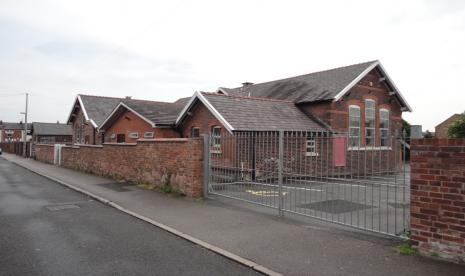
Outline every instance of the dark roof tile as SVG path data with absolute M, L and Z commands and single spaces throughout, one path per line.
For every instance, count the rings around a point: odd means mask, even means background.
M 251 85 L 231 89 L 229 88 L 219 88 L 230 95 L 260 97 L 287 100 L 297 103 L 309 102 L 334 99 L 338 93 L 342 91 L 347 86 L 363 72 L 377 61 L 371 61 L 363 63 L 337 68 L 308 74 L 284 79 Z
M 33 124 L 32 122 L 33 134 L 36 135 L 72 135 L 72 129 L 71 125 L 55 123 L 48 123 L 34 122 Z
M 99 127 L 105 119 L 113 110 L 123 99 L 119 98 L 108 97 L 88 95 L 82 95 L 81 93 L 80 97 L 88 116 L 90 120 L 93 120 Z
M 175 103 L 162 102 L 141 100 L 127 99 L 121 101 L 130 108 L 145 118 L 152 122 L 156 124 L 167 125 L 171 125 L 175 123 L 177 116 L 184 106 L 183 104 Z
M 322 131 L 327 130 L 323 126 L 310 118 L 297 108 L 294 103 L 289 101 L 268 99 L 252 97 L 247 97 L 229 96 L 213 93 L 201 93 L 207 100 L 223 117 L 235 130 L 242 131 L 263 131 L 286 130 Z

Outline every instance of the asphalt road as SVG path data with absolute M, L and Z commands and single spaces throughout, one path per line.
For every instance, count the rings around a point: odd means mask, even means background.
M 259 275 L 258 273 L 212 252 L 195 245 L 146 223 L 111 208 L 15 165 L 0 157 L 0 275 L 214 275 Z

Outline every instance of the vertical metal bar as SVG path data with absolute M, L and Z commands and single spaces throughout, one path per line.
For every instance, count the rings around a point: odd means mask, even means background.
M 279 216 L 283 216 L 283 196 L 282 192 L 283 192 L 282 188 L 283 180 L 283 168 L 284 148 L 283 150 L 284 144 L 283 138 L 284 134 L 284 131 L 280 130 L 282 131 L 279 131 L 279 141 L 278 148 L 279 146 L 278 152 L 279 150 L 278 165 L 278 189 L 279 195 L 278 214 Z
M 405 209 L 407 205 L 406 203 L 405 205 L 405 174 L 406 164 L 405 164 L 407 161 L 405 139 L 407 133 L 404 128 L 404 131 L 402 131 L 403 140 L 402 143 L 402 149 L 403 155 L 402 153 L 403 158 L 402 162 L 403 168 L 402 194 L 403 202 L 402 209 L 403 215 L 402 213 L 402 218 L 404 230 L 406 229 L 405 226 Z
M 398 183 L 394 182 L 394 187 L 395 191 L 394 192 L 395 196 L 394 213 L 394 233 L 397 234 L 397 191 L 397 184 Z M 392 150 L 392 137 L 387 138 L 390 139 L 389 144 Z M 388 162 L 390 162 L 390 157 L 388 153 Z M 388 152 L 389 154 L 389 151 Z
M 332 160 L 332 158 L 330 161 L 329 144 L 329 138 L 331 134 L 330 132 L 327 132 L 325 137 L 326 143 L 326 156 L 327 154 L 326 161 L 326 172 L 327 178 L 326 176 L 327 181 L 326 188 L 326 202 L 328 199 L 328 190 L 330 178 L 330 168 Z M 328 220 L 329 215 L 328 214 L 328 207 L 326 204 L 325 212 L 326 212 L 325 216 Z M 331 209 L 332 211 L 332 208 Z M 331 215 L 332 217 L 332 214 Z

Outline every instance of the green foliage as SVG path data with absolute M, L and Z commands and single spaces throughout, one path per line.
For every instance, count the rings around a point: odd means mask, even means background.
M 451 124 L 448 128 L 448 129 L 447 133 L 449 138 L 465 138 L 465 112 L 464 112 L 459 119 Z
M 411 125 L 406 121 L 402 119 L 402 133 L 399 134 L 402 136 L 405 129 L 406 135 L 405 137 L 410 137 L 411 129 Z
M 404 137 L 402 139 L 406 141 L 406 142 L 410 144 L 410 139 L 409 139 L 411 131 L 411 125 L 406 121 L 402 119 L 402 128 L 401 130 L 400 137 Z M 404 160 L 409 161 L 410 159 L 410 150 L 409 148 L 405 148 L 405 153 Z M 405 135 L 404 133 L 405 131 Z
M 432 133 L 428 130 L 426 130 L 426 132 L 424 134 L 424 138 L 428 138 L 427 139 L 433 138 L 433 137 Z
M 397 247 L 397 251 L 401 254 L 406 255 L 412 255 L 417 254 L 417 250 L 411 246 L 408 242 L 402 244 Z

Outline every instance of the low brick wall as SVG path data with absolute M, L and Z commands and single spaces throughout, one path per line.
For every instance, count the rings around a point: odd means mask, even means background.
M 138 183 L 154 184 L 161 187 L 168 182 L 173 188 L 178 189 L 189 197 L 198 197 L 202 195 L 203 183 L 203 139 L 191 139 L 175 138 L 173 139 L 158 139 L 147 141 L 140 141 L 136 144 L 105 144 L 102 146 L 81 145 L 77 146 L 67 146 L 62 148 L 61 164 L 65 167 L 90 173 L 115 178 Z M 48 160 L 46 156 L 43 160 Z
M 0 148 L 2 148 L 2 151 L 6 153 L 15 154 L 21 156 L 23 155 L 23 149 L 24 143 L 22 142 L 12 142 L 8 143 L 0 143 Z M 27 142 L 26 146 L 26 150 L 27 156 L 30 156 L 30 142 Z
M 422 254 L 435 255 L 454 260 L 465 262 L 465 139 L 421 139 L 411 141 L 411 220 L 412 242 Z
M 46 144 L 35 144 L 33 145 L 34 149 L 34 158 L 39 161 L 47 163 L 53 164 L 54 160 L 54 145 Z

